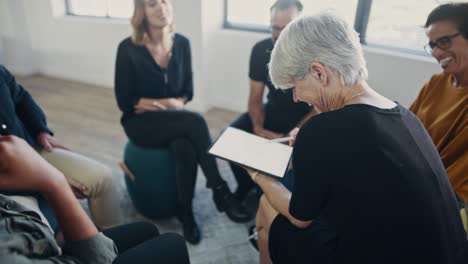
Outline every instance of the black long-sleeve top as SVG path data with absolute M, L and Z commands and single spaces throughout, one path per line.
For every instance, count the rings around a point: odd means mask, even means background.
M 188 39 L 180 34 L 175 33 L 174 36 L 172 54 L 167 67 L 167 83 L 165 77 L 165 70 L 158 65 L 150 53 L 144 45 L 135 45 L 130 38 L 124 39 L 119 45 L 117 55 L 115 75 L 115 92 L 118 105 L 123 113 L 122 119 L 134 113 L 134 107 L 140 98 L 179 98 L 183 97 L 186 101 L 190 101 L 193 96 L 193 85 L 190 44 Z
M 37 136 L 42 132 L 52 133 L 47 126 L 45 114 L 31 96 L 21 85 L 17 83 L 14 77 L 4 66 L 0 65 L 0 133 L 14 135 L 24 139 L 32 146 L 38 146 L 37 141 Z

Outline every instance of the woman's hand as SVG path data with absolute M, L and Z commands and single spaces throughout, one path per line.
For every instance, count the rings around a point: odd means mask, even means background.
M 290 146 L 294 145 L 296 137 L 300 129 L 299 127 L 295 127 L 295 128 L 291 130 L 288 134 L 288 136 L 292 137 L 294 138 L 290 140 L 289 143 Z
M 167 110 L 167 107 L 161 102 L 161 99 L 141 98 L 140 98 L 138 102 L 134 107 L 135 111 L 135 113 L 140 114 L 146 112 L 154 112 L 163 110 Z
M 135 110 L 135 113 L 139 114 L 141 113 L 148 112 L 152 112 L 171 109 L 174 110 L 182 110 L 184 109 L 185 101 L 183 98 L 164 98 L 160 99 L 144 98 L 140 98 L 139 102 L 134 106 Z
M 54 137 L 48 133 L 46 132 L 42 132 L 38 135 L 37 140 L 38 142 L 45 151 L 50 152 L 55 148 L 61 148 L 59 149 L 69 150 L 68 148 L 63 145 Z
M 274 132 L 260 127 L 256 127 L 255 129 L 254 127 L 254 134 L 256 134 L 258 136 L 268 139 L 274 139 L 284 137 L 284 135 L 279 133 Z
M 181 110 L 184 109 L 185 101 L 183 98 L 163 98 L 165 99 L 160 99 L 161 103 L 167 107 L 169 109 L 177 110 Z

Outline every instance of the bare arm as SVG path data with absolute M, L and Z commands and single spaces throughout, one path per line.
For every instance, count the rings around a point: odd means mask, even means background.
M 13 136 L 0 136 L 0 189 L 9 190 L 20 190 L 35 191 L 43 193 L 49 200 L 58 218 L 59 224 L 63 231 L 66 240 L 70 240 L 75 241 L 88 239 L 98 234 L 97 229 L 82 208 L 76 199 L 63 174 L 47 162 L 23 140 Z
M 79 203 L 64 177 L 62 174 L 63 180 L 57 185 L 52 187 L 50 192 L 46 193 L 45 195 L 50 203 L 57 217 L 60 226 L 63 232 L 65 240 L 72 241 L 86 240 L 98 234 L 98 230 L 81 207 Z
M 263 96 L 265 88 L 265 82 L 250 80 L 250 91 L 248 105 L 248 112 L 251 119 L 253 127 L 253 131 L 256 135 L 271 139 L 276 138 L 282 137 L 284 135 L 265 129 L 264 126 L 264 120 L 265 114 L 263 102 Z
M 63 174 L 47 162 L 23 140 L 14 136 L 0 136 L 0 189 L 4 190 L 27 191 L 39 192 L 45 195 L 54 210 L 67 242 L 63 248 L 63 255 L 38 256 L 25 254 L 17 252 L 6 252 L 6 254 L 0 254 L 0 263 L 43 264 L 64 264 L 87 263 L 91 264 L 104 263 L 111 263 L 116 256 L 116 249 L 112 240 L 99 233 L 94 225 L 75 198 Z M 27 224 L 17 228 L 25 233 L 35 230 L 32 224 L 29 228 Z M 18 239 L 23 235 L 17 233 Z M 48 248 L 44 248 L 42 252 L 46 252 Z
M 254 132 L 259 129 L 263 129 L 264 117 L 263 95 L 265 90 L 264 86 L 265 86 L 264 82 L 251 80 L 250 83 L 250 90 L 248 102 L 248 112 L 253 124 Z
M 292 216 L 289 211 L 289 207 L 291 199 L 291 192 L 284 187 L 280 182 L 264 174 L 259 173 L 254 180 L 260 187 L 263 190 L 264 194 L 271 205 L 277 212 L 286 217 L 295 226 L 299 228 L 305 228 L 309 226 L 313 221 L 302 221 Z M 258 173 L 252 171 L 252 170 L 247 170 L 251 176 L 252 176 Z

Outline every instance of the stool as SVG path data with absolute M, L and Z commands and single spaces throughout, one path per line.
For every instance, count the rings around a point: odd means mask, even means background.
M 125 174 L 125 181 L 128 192 L 135 207 L 141 214 L 149 218 L 161 218 L 174 216 L 176 212 L 177 198 L 176 177 L 175 173 L 176 169 L 173 153 L 168 149 L 142 148 L 129 141 L 125 146 L 124 155 L 124 161 L 120 165 Z

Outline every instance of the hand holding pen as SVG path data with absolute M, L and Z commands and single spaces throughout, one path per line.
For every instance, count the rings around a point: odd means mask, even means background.
M 294 144 L 297 133 L 298 135 L 299 129 L 300 128 L 296 127 L 295 128 L 291 130 L 288 134 L 290 136 L 286 137 L 278 138 L 269 140 L 268 142 L 274 142 L 279 143 L 290 142 L 288 143 L 291 147 Z

